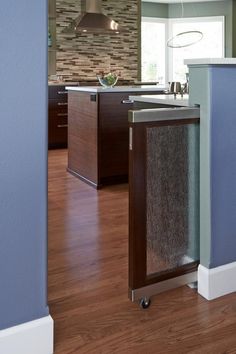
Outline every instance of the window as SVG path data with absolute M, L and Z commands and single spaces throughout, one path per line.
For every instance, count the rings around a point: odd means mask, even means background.
M 153 81 L 166 82 L 166 62 L 167 58 L 166 53 L 167 27 L 167 23 L 165 19 L 152 19 L 146 18 L 142 22 L 142 33 L 141 37 L 142 55 L 142 81 Z
M 183 64 L 184 59 L 197 58 L 215 58 L 224 57 L 224 16 L 214 17 L 172 19 L 142 18 L 142 81 L 158 81 L 161 83 L 166 83 L 169 81 L 175 81 L 186 82 L 186 77 L 187 67 Z M 167 39 L 177 34 L 189 30 L 199 30 L 203 32 L 203 39 L 199 42 L 189 47 L 172 49 L 166 47 Z

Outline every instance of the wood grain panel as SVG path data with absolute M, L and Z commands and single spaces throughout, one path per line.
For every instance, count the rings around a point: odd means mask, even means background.
M 121 93 L 117 92 L 118 93 L 99 93 L 99 143 L 100 147 L 99 152 L 99 176 L 102 182 L 106 177 L 121 176 L 126 177 L 126 182 L 128 179 L 128 158 L 129 154 L 128 149 L 129 140 L 128 127 L 128 110 L 133 109 L 133 104 L 127 103 L 130 95 L 142 95 L 148 92 L 126 92 Z M 151 94 L 154 92 L 149 92 L 147 94 Z
M 128 167 L 128 109 L 132 109 L 133 105 L 131 104 L 122 104 L 122 100 L 128 100 L 129 93 L 105 93 L 99 95 L 99 126 L 100 152 L 99 156 L 100 164 L 100 178 L 111 176 L 127 175 Z
M 98 131 L 97 127 L 98 123 L 97 112 L 97 101 L 95 102 L 90 101 L 90 94 L 82 92 L 74 92 L 70 91 L 68 99 L 68 164 L 68 170 L 74 173 L 97 185 L 98 183 L 98 173 L 97 169 L 98 159 L 98 141 L 97 137 Z
M 123 93 L 115 92 L 93 94 L 88 92 L 81 92 L 69 92 L 69 131 L 68 136 L 69 142 L 68 146 L 69 150 L 69 161 L 68 168 L 70 172 L 96 187 L 99 188 L 103 185 L 108 184 L 128 182 L 128 110 L 133 108 L 133 104 L 126 104 L 122 101 L 127 101 L 130 94 L 141 94 L 144 92 L 127 92 Z M 91 95 L 96 98 L 97 102 L 90 101 Z M 147 92 L 150 94 L 154 92 Z
M 62 101 L 67 101 L 68 93 L 65 89 L 65 85 L 52 85 L 48 86 L 48 98 L 51 99 L 56 99 Z

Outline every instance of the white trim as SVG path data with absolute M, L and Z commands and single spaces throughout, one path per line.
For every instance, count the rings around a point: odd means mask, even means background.
M 204 22 L 208 22 L 223 21 L 224 24 L 224 20 L 225 16 L 223 15 L 221 16 L 199 16 L 189 17 L 173 18 L 175 17 L 169 18 L 169 22 L 172 23 L 172 22 L 183 23 L 189 23 Z
M 142 33 L 142 25 L 144 22 L 147 23 L 151 23 L 164 24 L 165 26 L 165 38 L 164 40 L 166 44 L 169 35 L 168 22 L 168 18 L 150 17 L 142 16 L 141 21 L 141 79 L 145 81 L 145 79 L 143 79 L 143 74 L 142 76 L 143 71 L 142 70 L 143 66 L 142 57 L 142 47 L 143 49 L 142 40 L 143 42 Z M 161 84 L 167 85 L 168 81 L 168 49 L 166 45 L 165 48 L 165 82 Z
M 165 25 L 168 21 L 168 18 L 151 17 L 142 16 L 142 22 L 159 23 L 165 23 Z
M 212 300 L 219 297 L 229 294 L 236 291 L 236 262 L 231 263 L 211 269 L 209 269 L 199 264 L 198 273 L 198 293 L 208 300 Z
M 7 354 L 53 354 L 53 320 L 50 315 L 43 318 L 29 322 L 0 331 L 0 353 Z
M 188 59 L 184 60 L 184 63 L 187 65 L 236 65 L 236 58 L 201 58 L 199 59 Z

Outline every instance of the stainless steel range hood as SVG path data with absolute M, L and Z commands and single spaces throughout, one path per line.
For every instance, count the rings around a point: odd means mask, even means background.
M 69 33 L 90 32 L 97 32 L 101 33 L 110 32 L 119 33 L 121 30 L 118 23 L 102 13 L 102 7 L 101 0 L 81 0 L 82 10 L 82 14 L 78 16 L 75 20 L 72 21 L 68 27 L 63 30 L 63 33 Z

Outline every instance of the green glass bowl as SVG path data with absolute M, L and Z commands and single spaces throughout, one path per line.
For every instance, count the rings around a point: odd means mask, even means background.
M 118 80 L 118 76 L 109 74 L 108 75 L 102 76 L 97 76 L 98 79 L 100 84 L 105 88 L 111 88 L 115 86 Z

